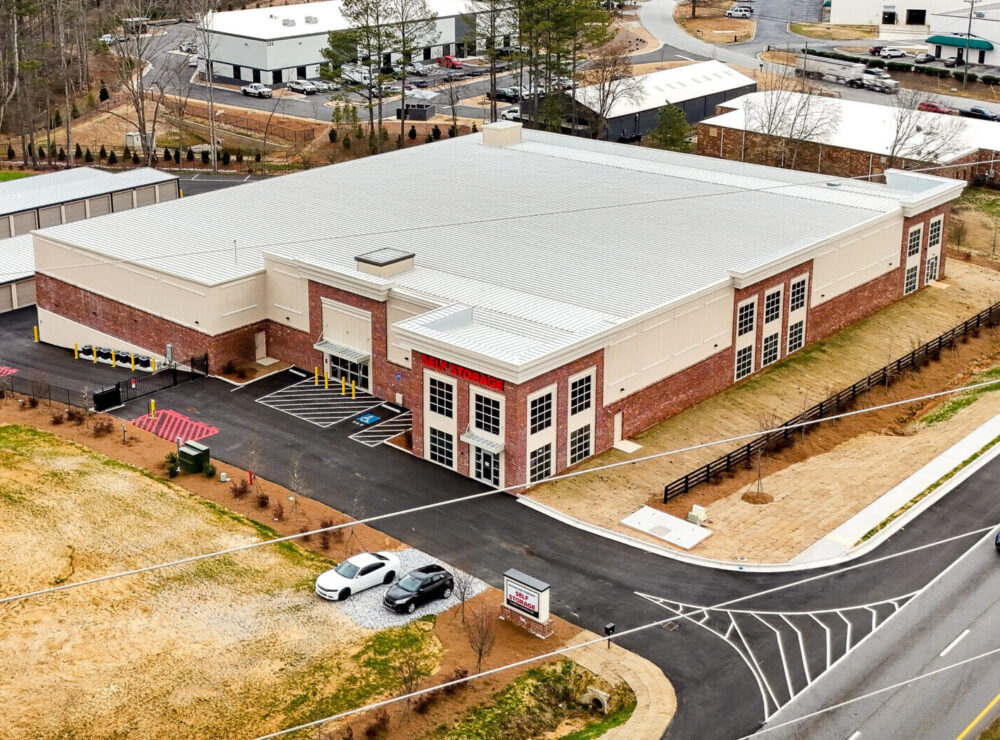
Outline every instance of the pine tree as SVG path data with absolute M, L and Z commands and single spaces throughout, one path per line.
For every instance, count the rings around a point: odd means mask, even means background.
M 43 146 L 40 145 L 38 148 L 38 157 L 43 158 L 46 156 L 45 150 Z
M 201 162 L 206 165 L 209 163 L 210 155 L 208 150 L 201 150 Z
M 179 150 L 179 148 L 175 148 L 173 155 L 173 159 L 175 163 L 179 165 L 181 160 L 181 156 Z
M 417 132 L 415 127 L 412 123 L 407 135 L 410 140 L 416 140 L 417 136 Z
M 62 126 L 63 121 L 59 109 L 56 109 L 54 113 L 53 120 L 53 128 L 58 128 Z
M 343 149 L 351 149 L 351 140 L 350 135 L 345 135 L 342 141 Z
M 108 165 L 114 165 L 118 163 L 118 159 L 116 154 L 113 148 L 109 153 L 107 161 Z
M 99 152 L 99 159 L 103 161 L 103 160 L 107 158 L 107 151 L 104 145 L 102 143 L 102 145 Z
M 242 151 L 238 148 L 235 158 L 237 163 L 242 163 L 243 161 L 243 156 Z
M 58 161 L 62 162 L 66 160 L 66 155 L 63 147 L 60 147 L 57 156 Z
M 81 159 L 83 156 L 83 152 L 81 146 L 79 142 L 77 142 L 75 148 L 75 153 L 74 155 L 76 159 Z
M 171 161 L 172 157 L 172 155 L 168 147 L 164 147 L 163 157 L 166 162 L 167 162 Z
M 7 156 L 8 160 L 13 160 L 15 156 L 15 152 L 11 144 L 8 145 Z
M 193 150 L 190 146 L 187 151 L 186 158 L 187 162 L 193 162 L 195 158 Z
M 89 148 L 87 148 L 84 157 L 84 161 L 88 163 L 94 162 L 94 157 Z
M 331 143 L 336 143 L 338 137 L 337 128 L 331 128 L 328 134 L 329 139 Z
M 261 163 L 261 154 L 259 150 L 258 149 L 255 153 L 255 162 L 259 163 L 260 161 Z
M 441 137 L 441 131 L 438 125 L 436 123 L 432 130 L 432 134 L 433 140 L 439 140 Z
M 231 158 L 229 151 L 224 151 L 222 155 L 222 161 L 223 165 L 227 166 L 230 164 Z
M 103 79 L 101 81 L 99 95 L 99 101 L 103 102 L 108 100 L 110 96 L 105 83 Z
M 689 139 L 690 133 L 690 126 L 683 111 L 675 105 L 666 105 L 658 110 L 656 116 L 657 124 L 653 131 L 649 134 L 648 139 L 653 146 L 662 149 L 683 152 L 689 152 L 691 147 Z
M 126 144 L 123 151 L 123 158 L 126 159 L 130 159 L 132 155 L 132 153 L 128 145 Z
M 133 152 L 132 155 L 132 160 L 133 164 L 138 165 L 140 162 L 140 158 L 137 152 Z

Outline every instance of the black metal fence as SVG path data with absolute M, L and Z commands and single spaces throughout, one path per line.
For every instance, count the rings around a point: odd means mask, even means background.
M 54 402 L 86 410 L 92 407 L 91 394 L 85 390 L 71 390 L 51 384 L 43 379 L 32 378 L 19 373 L 0 378 L 0 404 L 9 402 L 14 403 L 19 403 L 23 400 L 28 406 L 37 406 L 40 402 L 50 405 Z M 15 394 L 21 395 L 25 398 L 15 400 Z
M 189 358 L 190 371 L 179 370 L 176 365 L 163 368 L 153 373 L 137 375 L 97 390 L 93 393 L 93 407 L 95 411 L 102 411 L 119 406 L 127 402 L 194 379 L 208 375 L 208 353 Z
M 995 327 L 1000 321 L 1000 301 L 882 368 L 788 420 L 774 431 L 764 434 L 664 486 L 664 502 L 675 496 L 689 492 L 692 488 L 716 479 L 741 464 L 749 465 L 756 454 L 783 448 L 792 442 L 797 425 L 837 414 L 851 406 L 856 399 L 878 386 L 890 386 L 908 369 L 921 366 L 931 359 L 937 359 L 943 349 L 953 347 L 956 341 L 984 326 Z

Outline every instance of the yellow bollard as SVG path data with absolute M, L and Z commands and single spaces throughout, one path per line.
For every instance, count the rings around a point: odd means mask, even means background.
M 328 375 L 328 374 L 325 370 L 324 373 L 324 388 L 327 389 L 329 388 Z
M 134 373 L 135 367 L 135 357 L 134 353 L 131 353 L 131 369 Z
M 96 364 L 97 362 L 96 350 L 96 346 L 92 346 L 93 358 L 93 363 Z
M 112 367 L 116 369 L 116 355 L 115 350 L 111 350 Z
M 155 420 L 156 409 L 155 404 L 155 400 L 150 400 L 150 415 L 151 419 Z
M 151 358 L 152 366 L 152 372 L 156 373 L 156 362 L 155 358 Z
M 341 377 L 342 389 L 342 395 L 346 395 L 346 383 L 345 378 Z
M 78 344 L 74 342 L 74 359 L 79 359 L 79 355 Z
M 33 329 L 34 337 L 34 342 L 38 343 L 39 339 L 38 328 L 36 324 Z
M 318 385 L 318 366 L 314 366 L 314 385 Z
M 356 393 L 355 382 L 353 379 L 351 384 L 352 390 L 352 399 L 356 399 Z

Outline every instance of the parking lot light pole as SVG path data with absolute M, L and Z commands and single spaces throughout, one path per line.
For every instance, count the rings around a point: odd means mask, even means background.
M 963 91 L 967 86 L 971 32 L 974 8 L 977 1 L 979 0 L 963 0 L 969 4 L 969 10 L 968 23 L 965 47 L 965 53 L 963 77 Z

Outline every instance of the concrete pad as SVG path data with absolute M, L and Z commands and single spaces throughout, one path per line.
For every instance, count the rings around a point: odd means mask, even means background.
M 635 528 L 664 540 L 679 547 L 690 549 L 712 534 L 711 530 L 701 527 L 660 511 L 648 506 L 645 506 L 622 520 L 622 524 Z
M 642 448 L 642 446 L 636 443 L 624 439 L 614 443 L 614 448 L 629 454 L 633 453 Z

